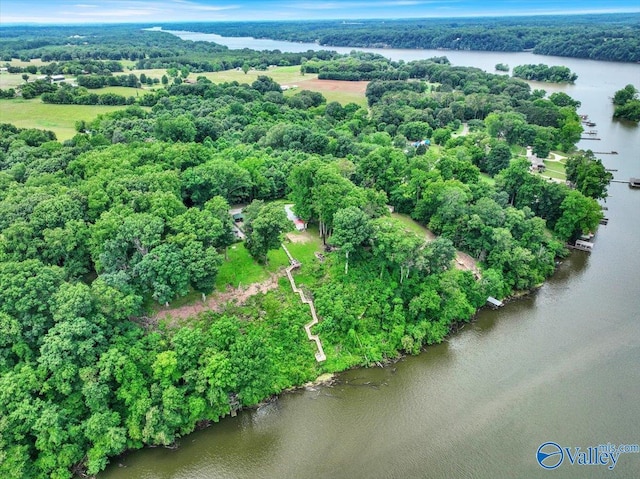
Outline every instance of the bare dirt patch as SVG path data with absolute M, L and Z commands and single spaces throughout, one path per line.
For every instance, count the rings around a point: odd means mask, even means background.
M 258 294 L 266 294 L 267 292 L 278 288 L 278 279 L 286 274 L 284 269 L 261 282 L 254 283 L 245 288 L 227 288 L 227 291 L 212 294 L 205 302 L 200 301 L 194 304 L 182 306 L 178 308 L 169 309 L 158 312 L 155 316 L 145 319 L 142 323 L 146 326 L 155 326 L 160 320 L 166 320 L 170 326 L 174 326 L 181 320 L 193 317 L 202 312 L 207 311 L 221 312 L 227 305 L 232 304 L 238 306 L 245 304 L 249 298 Z
M 470 271 L 474 273 L 474 275 L 479 276 L 480 272 L 477 266 L 477 263 L 475 259 L 469 255 L 461 251 L 457 251 L 455 261 L 456 262 L 455 266 L 457 269 Z
M 313 238 L 308 231 L 301 231 L 297 232 L 290 232 L 285 235 L 288 240 L 292 243 L 303 243 L 301 244 L 312 242 Z

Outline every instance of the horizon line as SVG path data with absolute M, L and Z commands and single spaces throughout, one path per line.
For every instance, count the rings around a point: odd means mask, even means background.
M 203 23 L 256 23 L 260 22 L 277 23 L 311 22 L 334 21 L 355 21 L 364 22 L 410 20 L 431 19 L 445 20 L 449 19 L 508 18 L 547 17 L 578 16 L 605 16 L 631 14 L 640 14 L 640 8 L 633 10 L 590 12 L 581 12 L 569 11 L 560 13 L 556 12 L 542 13 L 516 13 L 512 12 L 501 14 L 475 14 L 438 16 L 402 17 L 357 18 L 353 17 L 314 18 L 290 19 L 260 19 L 244 20 L 240 19 L 190 20 L 148 21 L 123 21 L 89 22 L 1 22 L 0 27 L 17 26 L 97 26 L 124 25 L 145 25 L 168 24 Z

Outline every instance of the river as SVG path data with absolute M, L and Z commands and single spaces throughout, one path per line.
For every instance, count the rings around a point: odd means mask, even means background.
M 561 465 L 553 471 L 544 470 L 535 459 L 539 445 L 548 441 L 584 451 L 600 444 L 639 444 L 640 436 L 640 190 L 632 190 L 625 184 L 611 183 L 607 202 L 609 223 L 598 230 L 592 255 L 576 252 L 560 265 L 555 275 L 536 292 L 497 311 L 483 310 L 473 322 L 441 344 L 385 368 L 357 369 L 339 375 L 335 384 L 286 394 L 258 409 L 245 412 L 183 438 L 177 450 L 145 449 L 116 458 L 100 479 L 273 478 L 577 478 L 640 478 L 640 454 L 621 454 L 613 470 L 601 465 L 572 465 L 565 451 Z M 619 155 L 599 155 L 620 181 L 640 174 L 640 127 L 612 120 L 611 95 L 630 82 L 640 87 L 640 65 L 540 56 L 529 53 L 510 53 L 368 49 L 394 59 L 412 60 L 446 54 L 454 65 L 475 66 L 491 72 L 496 63 L 565 65 L 580 76 L 574 85 L 535 85 L 550 92 L 561 90 L 582 102 L 581 111 L 597 124 L 599 141 L 582 141 L 579 146 L 601 152 L 618 151 Z M 308 45 L 250 39 L 222 39 L 217 35 L 214 41 L 241 48 L 294 50 Z M 185 39 L 214 39 L 210 34 L 179 34 Z

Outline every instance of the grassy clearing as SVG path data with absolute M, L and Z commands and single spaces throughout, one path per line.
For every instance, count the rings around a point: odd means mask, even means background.
M 301 89 L 307 89 L 311 91 L 316 91 L 322 94 L 326 99 L 328 103 L 335 101 L 343 105 L 350 103 L 354 103 L 362 107 L 367 107 L 367 102 L 366 98 L 362 93 L 326 90 L 322 88 L 322 85 L 310 85 L 300 84 L 300 89 L 291 91 L 292 90 L 287 91 L 287 96 L 293 95 Z
M 3 62 L 5 63 L 9 63 L 10 66 L 25 67 L 32 65 L 38 66 L 50 64 L 52 62 L 44 62 L 40 59 L 32 59 L 29 61 L 24 61 L 17 59 L 13 59 L 9 62 Z
M 549 177 L 562 180 L 566 180 L 566 173 L 564 164 L 558 161 L 554 161 L 544 160 L 545 168 L 546 166 L 543 176 Z
M 99 95 L 110 93 L 120 95 L 126 97 L 135 97 L 146 93 L 145 89 L 128 87 L 116 86 L 109 86 L 98 89 L 88 90 L 92 93 L 95 93 Z
M 480 180 L 481 180 L 491 185 L 495 185 L 496 181 L 495 179 L 488 174 L 486 173 L 480 173 Z
M 363 93 L 332 90 L 328 88 L 328 84 L 324 85 L 320 82 L 310 82 L 317 78 L 317 74 L 300 74 L 300 66 L 273 67 L 265 71 L 251 70 L 246 74 L 241 70 L 229 70 L 217 72 L 192 73 L 188 78 L 195 81 L 197 77 L 202 76 L 215 83 L 234 82 L 251 84 L 260 76 L 268 76 L 281 85 L 297 85 L 298 89 L 286 90 L 285 96 L 291 96 L 305 89 L 322 93 L 328 102 L 336 101 L 342 104 L 355 103 L 361 106 L 366 106 L 366 99 Z M 166 74 L 166 70 L 160 69 L 131 71 L 138 76 L 143 72 L 147 77 L 161 79 Z M 156 84 L 153 88 L 159 88 Z
M 4 89 L 15 88 L 25 83 L 22 78 L 22 74 L 10 73 L 2 72 L 4 73 L 0 73 L 0 89 Z M 30 79 L 34 79 L 38 77 L 30 74 L 29 73 Z
M 403 214 L 396 213 L 392 213 L 391 216 L 405 227 L 410 231 L 420 236 L 425 236 L 430 239 L 434 239 L 435 235 L 427 228 L 421 225 L 407 215 Z
M 71 138 L 76 134 L 75 127 L 75 121 L 80 120 L 91 121 L 101 114 L 123 109 L 123 106 L 82 105 L 65 105 L 45 104 L 39 99 L 26 100 L 20 99 L 0 100 L 0 121 L 13 124 L 21 128 L 35 128 L 53 131 L 60 142 Z
M 280 268 L 288 264 L 288 258 L 282 249 L 271 251 L 268 253 L 269 265 L 260 265 L 253 259 L 242 243 L 238 243 L 229 248 L 228 253 L 228 260 L 224 262 L 221 266 L 216 279 L 216 290 L 223 291 L 229 286 L 234 287 L 245 287 L 251 284 L 267 280 L 270 274 L 275 272 Z
M 123 107 L 74 105 L 52 105 L 42 103 L 39 99 L 23 100 L 18 98 L 14 100 L 3 100 L 0 104 L 0 121 L 11 123 L 22 128 L 36 128 L 52 130 L 60 141 L 72 138 L 75 134 L 75 121 L 80 120 L 90 121 L 99 114 L 121 109 Z M 189 75 L 193 79 L 201 74 L 215 83 L 235 81 L 242 83 L 252 83 L 260 75 L 268 75 L 281 84 L 296 84 L 300 88 L 286 91 L 286 95 L 293 95 L 303 89 L 321 92 L 329 102 L 336 101 L 342 104 L 353 103 L 366 107 L 366 98 L 360 93 L 327 89 L 321 82 L 305 83 L 318 77 L 311 74 L 301 75 L 299 66 L 289 66 L 287 67 L 277 67 L 264 71 L 251 70 L 246 75 L 241 71 L 234 70 Z M 91 91 L 97 94 L 112 93 L 125 96 L 138 96 L 151 89 L 145 86 L 141 89 L 125 87 L 107 87 Z M 2 73 L 0 77 L 0 89 L 16 88 L 24 82 L 20 74 Z M 132 70 L 138 77 L 142 72 L 148 77 L 160 79 L 167 72 L 163 68 L 153 70 Z M 75 82 L 74 78 L 69 77 L 68 82 Z M 152 88 L 161 88 L 160 84 Z
M 528 150 L 524 147 L 516 145 L 512 145 L 510 148 L 513 155 L 518 156 L 526 157 L 527 151 Z
M 311 74 L 301 75 L 299 66 L 289 66 L 285 67 L 275 67 L 264 71 L 256 70 L 249 70 L 246 75 L 242 70 L 229 70 L 217 72 L 200 74 L 192 74 L 191 77 L 203 75 L 215 83 L 229 82 L 236 81 L 240 83 L 251 83 L 256 80 L 259 76 L 269 76 L 275 81 L 280 84 L 298 84 L 313 79 L 317 78 L 317 74 Z
M 311 233 L 305 236 L 311 240 L 303 243 L 291 242 L 286 243 L 286 245 L 293 257 L 299 261 L 304 265 L 313 261 L 316 260 L 315 253 L 323 250 L 322 241 L 317 232 L 317 226 L 314 231 L 313 229 L 306 232 Z

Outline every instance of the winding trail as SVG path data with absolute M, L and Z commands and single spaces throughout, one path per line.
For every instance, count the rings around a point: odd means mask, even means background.
M 290 266 L 286 268 L 286 273 L 292 288 L 293 292 L 299 294 L 302 302 L 309 305 L 311 313 L 312 319 L 309 323 L 305 324 L 304 328 L 309 339 L 310 340 L 315 342 L 318 350 L 315 354 L 316 362 L 322 362 L 326 360 L 326 358 L 319 336 L 311 333 L 311 328 L 319 322 L 314 305 L 312 300 L 306 298 L 304 293 L 296 284 L 291 271 L 300 267 L 302 264 L 293 257 L 284 244 L 281 245 L 290 260 Z

